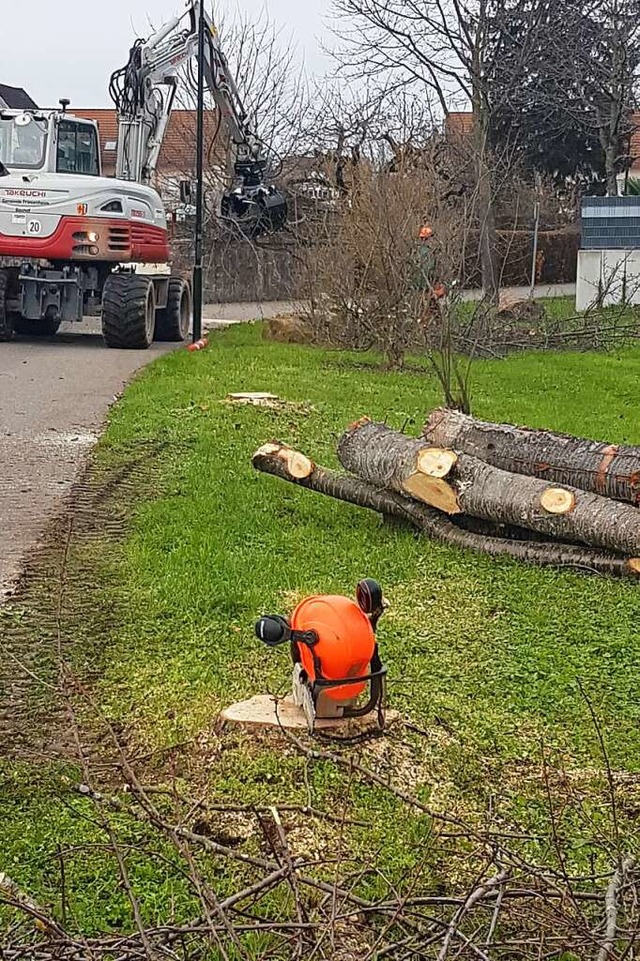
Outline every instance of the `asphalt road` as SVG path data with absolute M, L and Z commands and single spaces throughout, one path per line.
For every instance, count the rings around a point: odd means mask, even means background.
M 36 547 L 49 519 L 57 513 L 79 472 L 104 423 L 109 406 L 134 372 L 169 348 L 165 345 L 153 345 L 149 351 L 127 351 L 109 350 L 104 346 L 95 321 L 87 321 L 80 332 L 67 333 L 63 327 L 57 337 L 47 341 L 19 338 L 8 344 L 0 342 L 0 596 L 9 593 L 25 558 Z
M 59 512 L 101 431 L 110 405 L 136 371 L 176 345 L 153 345 L 149 351 L 123 351 L 107 349 L 102 342 L 99 319 L 86 319 L 81 327 L 63 324 L 57 337 L 48 340 L 18 337 L 10 344 L 0 343 L 0 599 L 9 594 L 29 555 L 37 546 L 49 520 Z M 205 327 L 213 329 L 274 314 L 282 309 L 282 304 L 224 304 L 204 308 Z

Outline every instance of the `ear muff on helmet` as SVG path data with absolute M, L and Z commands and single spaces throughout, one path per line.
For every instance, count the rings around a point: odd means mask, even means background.
M 356 589 L 356 598 L 358 605 L 365 614 L 370 615 L 383 610 L 383 594 L 381 586 L 375 579 L 368 578 L 359 582 Z
M 377 580 L 370 578 L 359 581 L 356 590 L 356 599 L 359 607 L 369 618 L 372 626 L 375 632 L 379 620 L 384 612 L 385 605 L 382 588 Z
M 318 643 L 318 634 L 314 631 L 301 631 L 292 629 L 286 619 L 278 615 L 268 615 L 263 617 L 256 623 L 255 630 L 257 637 L 270 647 L 275 647 L 285 643 L 300 643 L 311 647 Z

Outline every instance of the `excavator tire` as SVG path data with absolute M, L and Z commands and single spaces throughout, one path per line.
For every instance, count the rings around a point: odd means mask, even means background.
M 156 312 L 155 341 L 162 341 L 179 342 L 185 340 L 189 332 L 192 315 L 192 299 L 189 285 L 183 278 L 175 276 L 170 279 L 168 287 L 167 307 Z
M 126 273 L 109 275 L 105 283 L 102 300 L 102 331 L 106 345 L 111 348 L 130 349 L 147 349 L 153 341 L 155 325 L 155 293 L 153 282 L 147 277 Z
M 0 342 L 6 342 L 12 340 L 14 332 L 12 315 L 8 312 L 6 303 L 8 283 L 8 278 L 5 272 L 0 271 Z

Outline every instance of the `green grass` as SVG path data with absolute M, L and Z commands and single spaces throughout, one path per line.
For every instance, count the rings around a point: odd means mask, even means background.
M 483 818 L 489 805 L 509 822 L 531 830 L 549 829 L 539 765 L 542 749 L 582 784 L 591 819 L 607 821 L 599 776 L 603 759 L 589 711 L 577 685 L 582 684 L 599 717 L 614 770 L 640 773 L 640 644 L 638 587 L 628 583 L 530 568 L 438 546 L 381 523 L 376 516 L 254 473 L 250 455 L 261 443 L 276 438 L 301 449 L 325 465 L 336 466 L 335 443 L 345 425 L 365 414 L 417 433 L 428 410 L 439 403 L 438 385 L 427 373 L 383 373 L 360 356 L 263 342 L 259 326 L 235 328 L 213 339 L 208 351 L 192 355 L 183 350 L 159 360 L 132 384 L 115 408 L 96 456 L 97 470 L 105 473 L 152 442 L 164 443 L 153 470 L 130 503 L 133 530 L 118 550 L 80 547 L 73 562 L 93 570 L 103 633 L 74 653 L 77 669 L 94 671 L 93 691 L 102 711 L 123 733 L 131 750 L 152 759 L 149 777 L 173 776 L 212 799 L 267 803 L 289 800 L 330 808 L 340 798 L 372 827 L 347 833 L 353 852 L 381 849 L 380 862 L 397 880 L 405 877 L 430 837 L 431 825 L 382 791 L 352 780 L 329 763 L 310 764 L 272 737 L 217 733 L 214 720 L 225 704 L 261 691 L 287 689 L 290 667 L 285 653 L 264 650 L 253 636 L 253 623 L 262 612 L 285 612 L 306 592 L 352 592 L 359 577 L 379 577 L 392 606 L 380 629 L 381 650 L 390 670 L 390 705 L 429 736 L 407 734 L 361 748 L 362 759 L 437 807 Z M 628 443 L 640 443 L 637 390 L 640 349 L 613 355 L 533 354 L 474 364 L 473 405 L 476 415 Z M 29 766 L 4 765 L 5 816 L 0 833 L 9 871 L 36 893 L 55 901 L 56 876 L 50 867 L 57 844 L 86 844 L 88 828 L 69 818 L 69 802 L 56 769 L 34 784 Z M 99 930 L 113 923 L 118 911 L 103 893 L 113 882 L 115 866 L 94 861 L 74 878 L 72 889 L 78 917 Z M 152 916 L 181 901 L 173 881 L 141 864 L 135 876 Z M 229 391 L 272 391 L 292 404 L 279 412 L 227 405 Z M 577 864 L 592 851 L 592 827 L 567 821 Z M 433 852 L 426 885 L 439 883 L 448 871 Z M 156 750 L 184 743 L 172 768 Z M 112 611 L 111 628 L 105 628 L 104 610 Z
M 249 456 L 260 443 L 275 437 L 303 450 L 324 464 L 335 464 L 335 442 L 345 425 L 365 413 L 417 431 L 426 410 L 440 399 L 431 378 L 355 369 L 347 356 L 260 344 L 258 330 L 243 328 L 217 340 L 202 358 L 180 353 L 160 363 L 132 387 L 113 414 L 101 456 L 134 439 L 162 436 L 180 445 L 180 456 L 168 454 L 169 495 L 138 507 L 135 533 L 127 545 L 125 570 L 135 614 L 115 642 L 101 687 L 105 701 L 122 720 L 135 718 L 139 735 L 155 743 L 192 734 L 230 698 L 259 689 L 262 670 L 273 680 L 286 680 L 285 659 L 263 651 L 251 636 L 252 623 L 261 611 L 286 607 L 291 595 L 320 590 L 351 592 L 360 575 L 378 575 L 393 603 L 383 643 L 393 676 L 412 682 L 424 674 L 408 708 L 423 721 L 446 700 L 460 700 L 450 682 L 475 689 L 471 713 L 490 703 L 559 728 L 585 711 L 573 695 L 572 680 L 582 671 L 598 701 L 609 700 L 622 762 L 634 764 L 640 742 L 635 730 L 639 711 L 627 694 L 639 653 L 632 641 L 638 593 L 625 584 L 527 569 L 509 562 L 496 562 L 416 541 L 407 533 L 382 529 L 376 517 L 254 474 Z M 638 441 L 636 378 L 638 352 L 618 357 L 532 356 L 476 366 L 473 407 L 478 415 L 629 442 Z M 313 409 L 275 413 L 221 404 L 228 391 L 267 390 Z M 602 671 L 603 643 L 612 654 L 612 670 Z M 163 718 L 168 710 L 177 714 L 168 725 Z

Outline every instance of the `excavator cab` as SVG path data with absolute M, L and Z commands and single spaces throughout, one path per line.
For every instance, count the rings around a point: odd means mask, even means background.
M 6 169 L 40 170 L 46 165 L 49 130 L 49 122 L 47 116 L 26 112 L 2 110 L 0 114 L 0 160 Z
M 82 120 L 58 111 L 32 111 L 2 110 L 0 114 L 0 162 L 7 171 L 80 174 L 90 176 L 100 176 L 101 170 L 97 128 L 95 122 Z

